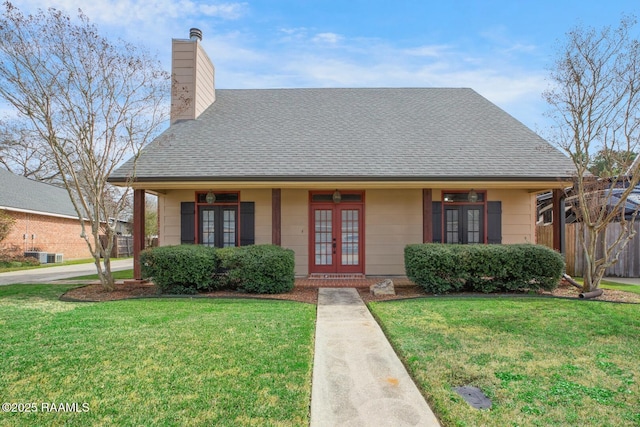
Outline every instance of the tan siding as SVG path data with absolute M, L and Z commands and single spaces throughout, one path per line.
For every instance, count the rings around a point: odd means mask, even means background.
M 309 206 L 308 191 L 304 190 L 289 190 L 282 190 L 281 200 L 282 214 L 282 233 L 281 238 L 283 247 L 294 250 L 296 259 L 296 275 L 307 275 L 309 271 L 308 260 L 309 254 L 308 250 L 309 246 L 309 233 L 308 229 L 309 225 Z
M 159 244 L 163 246 L 170 245 L 178 245 L 182 242 L 180 234 L 181 230 L 180 216 L 181 202 L 195 202 L 195 190 L 172 190 L 163 195 L 159 195 L 158 200 L 160 226 L 159 235 Z
M 203 48 L 201 43 L 197 43 L 197 57 L 195 73 L 196 83 L 195 117 L 197 117 L 215 101 L 214 80 L 214 75 L 215 71 L 212 63 Z
M 173 40 L 172 47 L 172 79 L 176 80 L 172 84 L 172 88 L 171 123 L 175 122 L 176 120 L 191 119 L 195 118 L 195 103 L 183 100 L 192 98 L 195 90 L 194 80 L 195 54 L 195 43 L 187 40 Z
M 160 224 L 160 230 L 159 245 L 176 245 L 181 243 L 180 234 L 181 230 L 180 219 L 180 208 L 181 202 L 191 202 L 195 201 L 195 194 L 196 190 L 173 190 L 159 196 L 158 201 Z M 255 202 L 255 243 L 260 244 L 271 243 L 271 190 L 257 190 L 240 190 L 240 195 L 241 201 Z M 218 189 L 221 191 L 226 191 L 226 189 Z M 234 189 L 230 191 L 238 191 Z
M 171 122 L 178 120 L 190 120 L 196 118 L 215 101 L 215 90 L 214 86 L 215 69 L 211 61 L 200 43 L 189 40 L 173 40 L 172 47 L 172 76 L 175 80 L 172 92 Z
M 526 190 L 488 190 L 488 201 L 502 201 L 502 243 L 506 244 L 525 243 L 535 243 L 535 194 L 530 193 Z
M 367 275 L 404 275 L 404 247 L 408 244 L 422 242 L 422 190 L 367 190 L 365 197 L 365 255 L 366 259 L 365 266 Z

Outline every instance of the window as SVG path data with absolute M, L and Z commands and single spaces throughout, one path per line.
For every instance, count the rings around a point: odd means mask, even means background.
M 198 236 L 197 243 L 203 245 L 222 248 L 223 247 L 233 247 L 238 245 L 238 225 L 239 197 L 239 193 L 225 193 L 227 192 L 214 193 L 213 203 L 207 203 L 207 195 L 209 192 L 196 193 L 196 203 L 198 227 Z
M 467 192 L 443 192 L 444 218 L 443 217 L 444 233 L 444 243 L 461 244 L 478 244 L 485 243 L 485 230 L 486 196 L 484 192 L 477 192 L 473 191 Z

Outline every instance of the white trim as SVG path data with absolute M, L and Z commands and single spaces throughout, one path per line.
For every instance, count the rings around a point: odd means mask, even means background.
M 25 209 L 16 208 L 12 207 L 0 206 L 0 209 L 4 210 L 38 215 L 54 217 L 62 218 L 79 220 L 78 216 L 71 216 L 62 214 L 58 214 L 46 212 L 37 211 Z

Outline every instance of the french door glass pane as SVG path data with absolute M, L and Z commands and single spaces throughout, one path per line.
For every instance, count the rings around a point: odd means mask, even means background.
M 223 247 L 231 247 L 236 246 L 236 213 L 235 209 L 223 210 Z
M 315 265 L 333 265 L 332 246 L 332 210 L 326 210 L 316 209 L 315 214 Z
M 474 243 L 480 243 L 480 209 L 467 209 L 467 243 L 471 244 Z
M 344 209 L 341 214 L 342 229 L 341 238 L 342 245 L 341 246 L 342 259 L 341 261 L 342 265 L 359 265 L 359 255 L 358 251 L 359 245 L 359 210 L 350 210 Z
M 446 209 L 446 243 L 459 243 L 459 222 L 458 217 L 459 211 L 456 209 Z
M 206 246 L 215 246 L 215 211 L 207 209 L 207 210 L 202 211 L 202 244 Z

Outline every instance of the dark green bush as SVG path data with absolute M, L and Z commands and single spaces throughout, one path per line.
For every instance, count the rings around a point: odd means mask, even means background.
M 219 261 L 214 248 L 195 245 L 179 245 L 177 246 L 165 246 L 148 249 L 141 253 L 141 271 L 144 278 L 151 278 L 161 293 L 176 294 L 194 294 L 200 291 L 206 291 L 216 287 L 215 275 L 219 267 Z
M 294 251 L 273 245 L 254 245 L 239 248 L 225 254 L 222 264 L 223 269 L 228 269 L 229 280 L 240 289 L 247 292 L 273 294 L 287 292 L 293 289 L 295 280 L 294 268 L 295 264 Z
M 487 292 L 538 289 L 551 290 L 558 286 L 564 267 L 564 262 L 561 255 L 550 249 L 543 246 L 530 244 L 510 245 L 463 245 L 419 244 L 405 247 L 405 268 L 407 276 L 413 281 L 423 287 L 427 292 L 440 293 L 464 290 Z
M 162 293 L 175 294 L 194 294 L 198 292 L 225 288 L 238 289 L 253 293 L 267 293 L 271 294 L 287 292 L 293 289 L 295 280 L 294 269 L 294 251 L 271 245 L 258 245 L 218 249 L 194 245 L 181 245 L 159 247 L 148 249 L 141 253 L 142 276 L 146 278 L 151 278 Z

